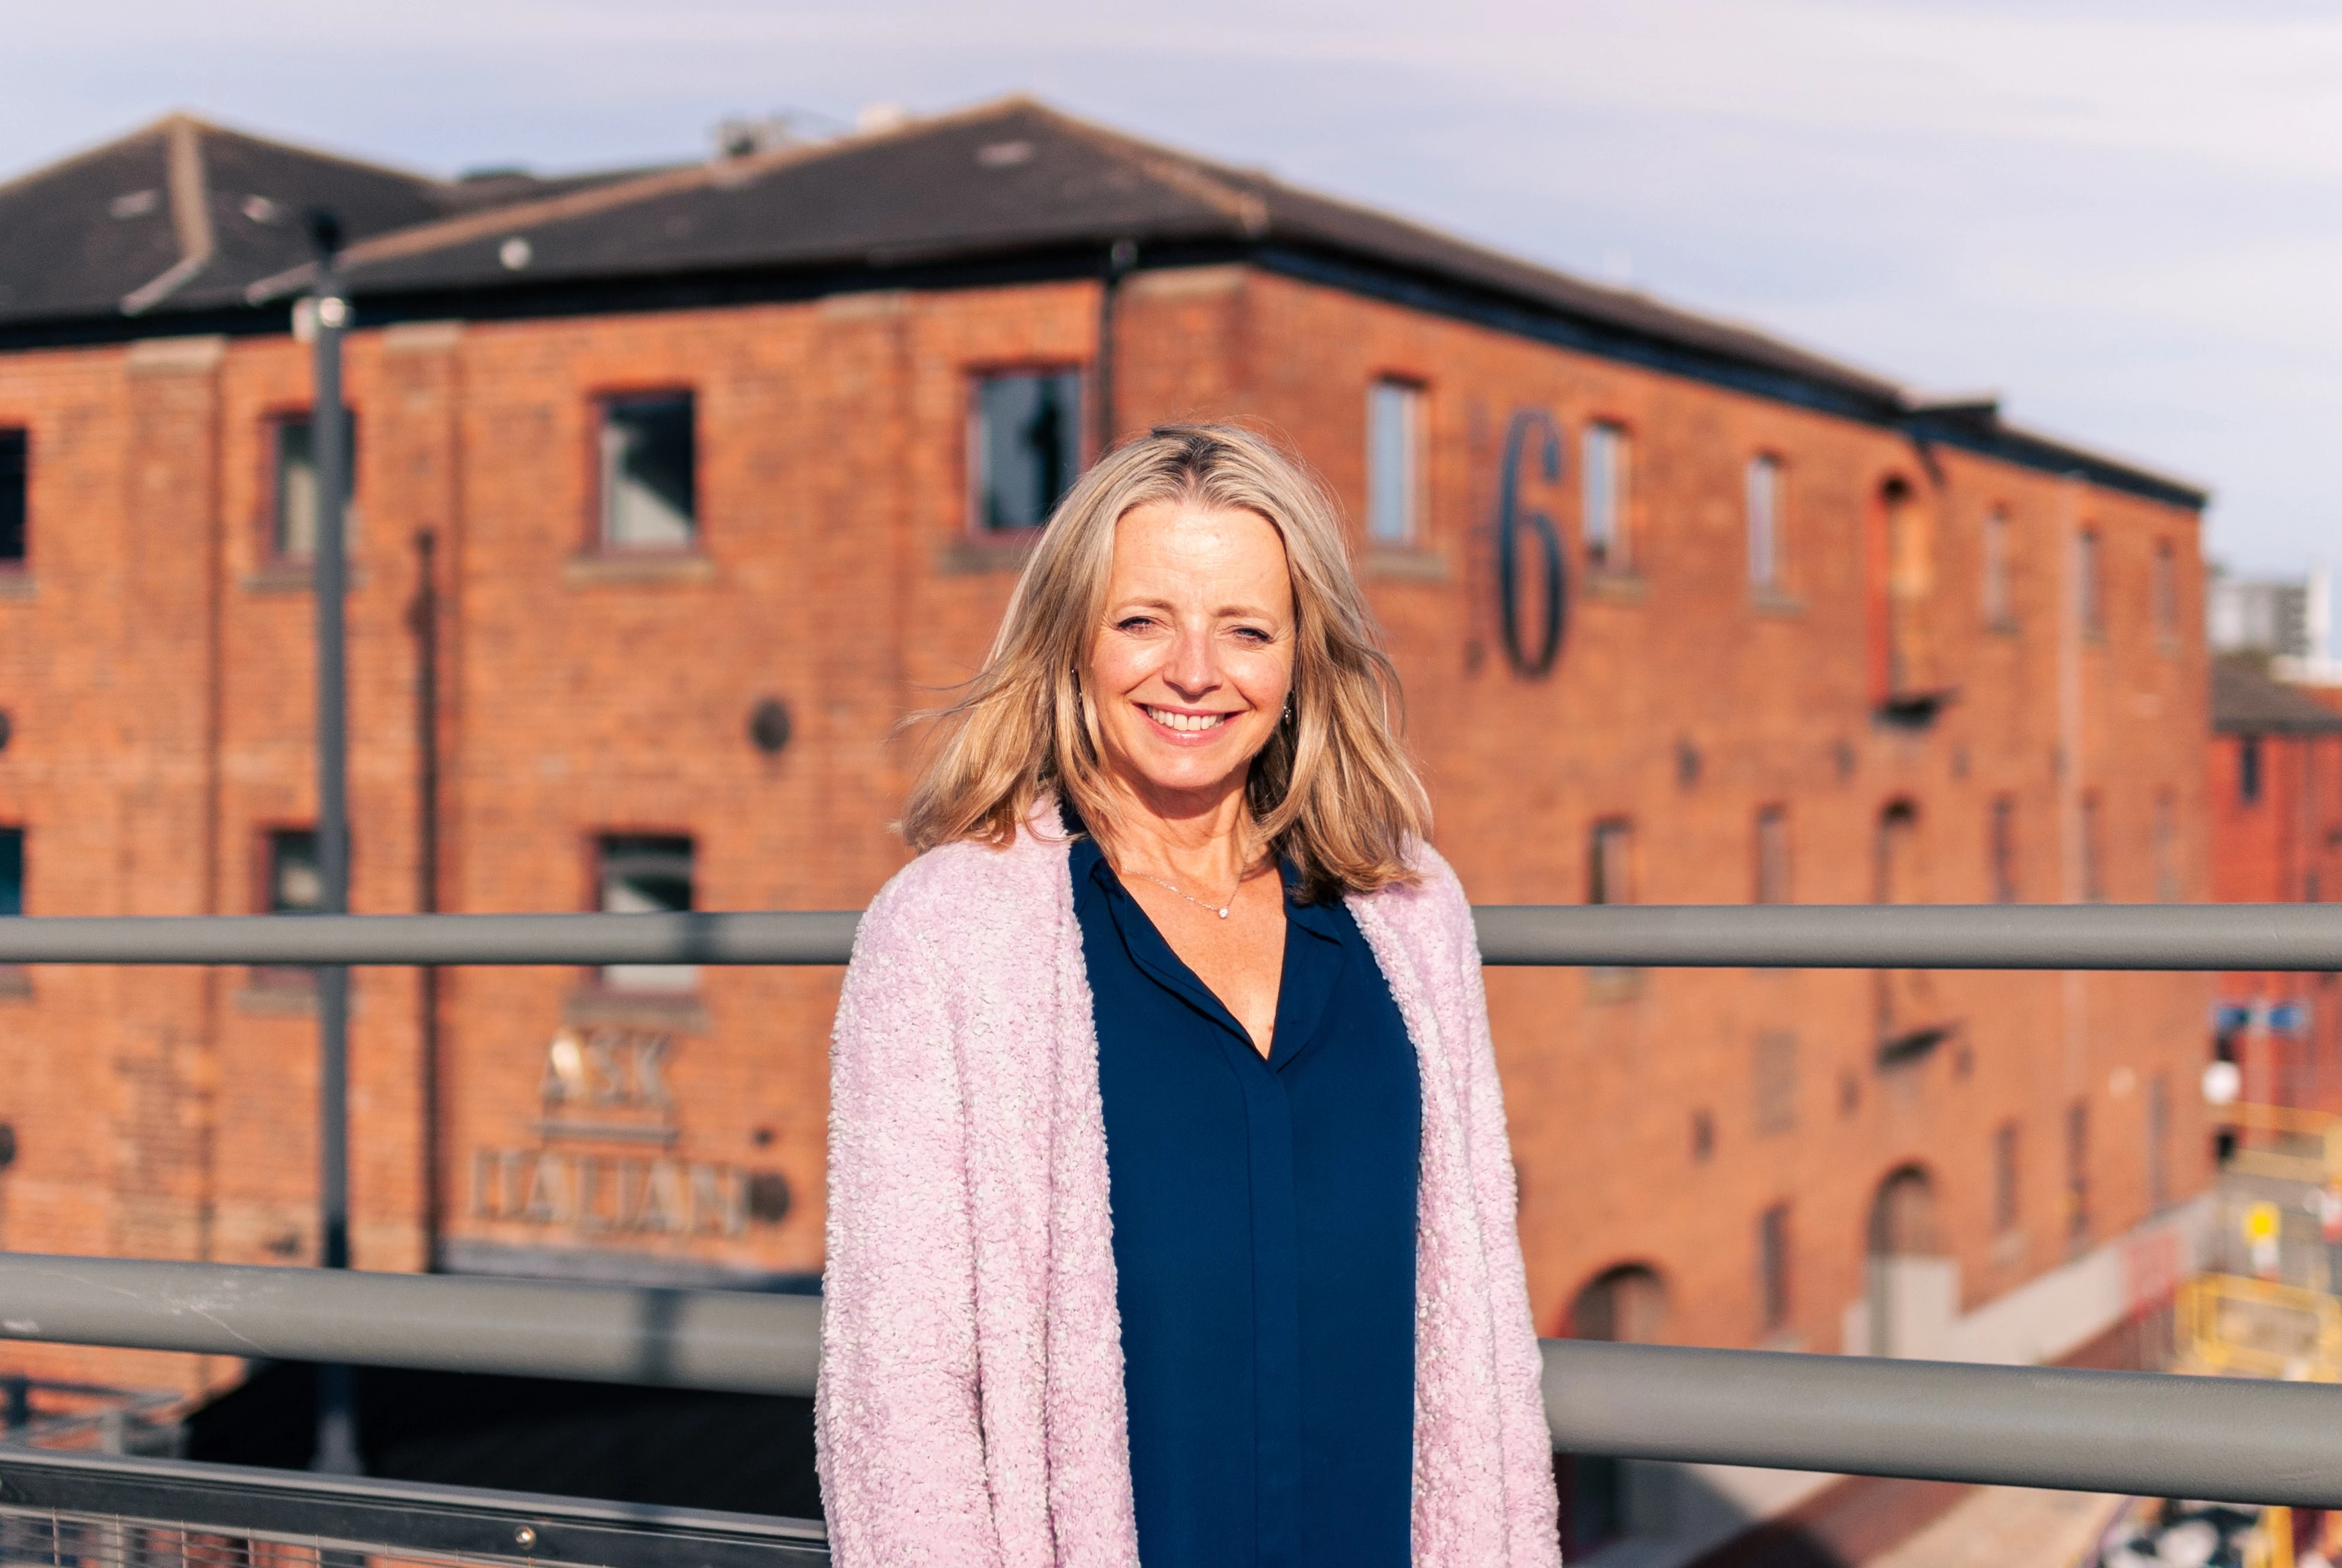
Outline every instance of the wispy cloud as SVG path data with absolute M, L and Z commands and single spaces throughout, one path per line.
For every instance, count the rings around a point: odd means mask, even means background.
M 885 0 L 820 6 L 746 0 L 426 0 L 334 12 L 282 0 L 210 8 L 106 0 L 12 18 L 10 92 L 0 102 L 0 169 L 18 169 L 176 105 L 372 155 L 437 168 L 520 159 L 553 167 L 692 154 L 721 114 L 793 105 L 840 118 L 880 98 L 932 109 L 1020 88 L 1116 124 L 1414 215 L 1549 262 L 1586 271 L 1627 270 L 1641 287 L 1765 325 L 1923 385 L 2002 388 L 2021 416 L 2217 484 L 2215 543 L 2241 563 L 2286 567 L 2328 545 L 2325 424 L 2342 394 L 2342 312 L 2327 280 L 2342 269 L 2342 14 L 2311 4 L 1920 0 L 1462 0 L 1433 6 L 1385 0 L 1194 0 L 1173 8 L 1037 0 L 1011 5 Z

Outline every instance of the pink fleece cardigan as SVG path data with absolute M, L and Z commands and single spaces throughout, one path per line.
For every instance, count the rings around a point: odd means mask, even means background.
M 1137 1563 L 1096 1042 L 1065 841 L 1026 831 L 1006 850 L 963 843 L 927 852 L 889 882 L 861 921 L 834 1034 L 823 1350 L 816 1412 L 818 1463 L 833 1559 L 842 1568 L 1133 1568 Z M 1425 1568 L 1554 1568 L 1558 1563 L 1556 1493 L 1515 1212 L 1515 1187 L 1474 933 L 1461 885 L 1429 847 L 1420 850 L 1421 884 L 1349 899 L 1416 1046 L 1423 1094 L 1418 1223 L 1413 1561 Z

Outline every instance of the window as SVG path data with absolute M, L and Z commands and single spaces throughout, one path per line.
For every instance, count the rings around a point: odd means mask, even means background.
M 25 914 L 25 831 L 21 826 L 0 827 L 0 916 L 17 916 Z
M 2181 896 L 2179 867 L 2177 815 L 2174 797 L 2169 790 L 2159 791 L 2156 798 L 2152 844 L 2157 898 L 2163 902 L 2177 902 Z
M 1787 808 L 1778 804 L 1759 808 L 1755 820 L 1754 902 L 1760 904 L 1781 904 L 1790 902 L 1790 850 Z
M 693 547 L 697 536 L 695 396 L 689 392 L 609 398 L 602 405 L 600 437 L 600 545 L 612 550 L 676 550 Z
M 973 437 L 976 526 L 985 531 L 1013 531 L 1043 526 L 1078 471 L 1081 451 L 1080 375 L 1067 370 L 995 375 L 980 378 L 976 385 Z
M 1884 904 L 1918 902 L 1917 830 L 1917 807 L 1907 800 L 1897 800 L 1881 809 L 1874 846 L 1874 901 Z
M 288 561 L 313 557 L 317 544 L 319 493 L 312 414 L 281 415 L 271 424 L 274 497 L 270 544 L 275 557 Z M 357 432 L 355 414 L 345 411 L 344 501 L 345 508 L 355 494 Z
M 2261 800 L 2263 789 L 2262 748 L 2259 735 L 2239 735 L 2237 744 L 2237 790 L 2240 804 L 2256 804 Z
M 1795 1034 L 1777 1032 L 1761 1035 L 1756 1044 L 1755 1061 L 1754 1128 L 1761 1135 L 1790 1132 L 1796 1125 L 1797 1076 L 1797 1042 Z
M 267 834 L 265 906 L 270 914 L 305 914 L 322 912 L 325 903 L 323 871 L 317 835 L 314 829 L 275 829 Z
M 1583 544 L 1587 561 L 1593 565 L 1619 571 L 1629 564 L 1629 544 L 1626 527 L 1629 443 L 1626 430 L 1615 424 L 1599 423 L 1589 425 L 1584 434 L 1584 506 Z
M 1757 1239 L 1759 1285 L 1763 1331 L 1769 1335 L 1786 1328 L 1791 1316 L 1791 1293 L 1789 1205 L 1780 1202 L 1765 1209 L 1759 1216 Z
M 654 914 L 688 912 L 695 907 L 694 841 L 680 835 L 606 835 L 598 842 L 599 904 L 602 912 L 616 914 Z M 691 964 L 629 964 L 605 966 L 601 972 L 602 984 L 617 991 L 686 992 L 696 987 L 697 969 Z
M 2076 559 L 2076 611 L 2084 637 L 2102 641 L 2107 632 L 2102 579 L 2101 538 L 2096 528 L 2085 529 L 2077 538 Z
M 289 827 L 267 830 L 261 838 L 261 883 L 255 902 L 264 914 L 285 915 L 315 914 L 324 911 L 325 899 L 318 835 L 313 828 Z M 305 992 L 314 984 L 314 971 L 291 965 L 260 965 L 249 970 L 251 987 L 259 992 Z
M 2169 1206 L 2171 1199 L 2168 1152 L 2171 1115 L 2168 1078 L 2159 1074 L 2150 1078 L 2147 1085 L 2147 1182 L 2150 1211 L 2158 1213 Z
M 1664 1330 L 1666 1306 L 1665 1288 L 1659 1277 L 1646 1266 L 1628 1264 L 1610 1269 L 1585 1286 L 1573 1301 L 1562 1329 L 1567 1337 L 1618 1343 L 1657 1343 Z M 1626 1475 L 1620 1460 L 1607 1456 L 1556 1454 L 1556 1467 L 1564 1550 L 1583 1554 L 1623 1534 L 1626 1526 Z
M 1746 472 L 1746 515 L 1748 570 L 1751 585 L 1760 590 L 1778 590 L 1781 586 L 1781 464 L 1778 459 L 1767 454 L 1751 458 Z
M 23 563 L 25 558 L 29 510 L 29 436 L 25 429 L 0 429 L 0 565 Z
M 2070 1250 L 2078 1253 L 2088 1237 L 2090 1227 L 2088 1167 L 2087 1111 L 2086 1103 L 2077 1102 L 2068 1106 L 2065 1120 L 2066 1149 L 2066 1230 Z
M 2001 903 L 2013 903 L 2018 900 L 2018 864 L 2016 821 L 2017 806 L 2014 797 L 2004 794 L 1994 798 L 1989 809 L 1988 854 L 1993 900 Z
M 2088 902 L 2106 902 L 2107 895 L 2102 800 L 2097 793 L 2084 794 L 2080 803 L 2082 898 Z
M 1418 538 L 1421 498 L 1421 389 L 1400 381 L 1382 380 L 1374 385 L 1368 398 L 1368 537 L 1375 544 L 1406 545 Z
M 1597 822 L 1592 829 L 1589 846 L 1587 902 L 1592 904 L 1620 904 L 1633 902 L 1631 824 L 1619 818 Z
M 2016 1230 L 2020 1223 L 2020 1160 L 2019 1126 L 2014 1120 L 1998 1125 L 1993 1135 L 1993 1215 L 1996 1233 L 2005 1235 Z
M 2167 649 L 2176 644 L 2178 634 L 2179 604 L 2177 557 L 2172 541 L 2167 538 L 2157 540 L 2154 560 L 2152 614 L 2159 644 Z
M 2014 612 L 2009 583 L 2011 524 L 2007 507 L 1996 505 L 1986 515 L 1982 538 L 1983 596 L 1984 617 L 1988 626 L 2002 627 L 2014 624 Z

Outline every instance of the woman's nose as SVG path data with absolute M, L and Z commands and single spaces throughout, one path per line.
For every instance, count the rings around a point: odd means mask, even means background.
M 1210 636 L 1184 629 L 1176 636 L 1162 677 L 1185 696 L 1199 697 L 1219 684 Z

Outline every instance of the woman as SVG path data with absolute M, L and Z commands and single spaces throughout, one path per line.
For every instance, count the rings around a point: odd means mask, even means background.
M 1426 796 L 1389 726 L 1396 694 L 1327 498 L 1296 464 L 1246 431 L 1201 426 L 1159 429 L 1116 450 L 1078 482 L 1042 535 L 985 667 L 954 707 L 902 824 L 920 857 L 887 884 L 862 921 L 836 1025 L 819 1456 L 834 1560 L 845 1568 L 941 1563 L 1174 1568 L 1548 1568 L 1557 1561 L 1554 1485 L 1515 1217 L 1515 1191 L 1469 913 L 1455 876 L 1425 842 Z

